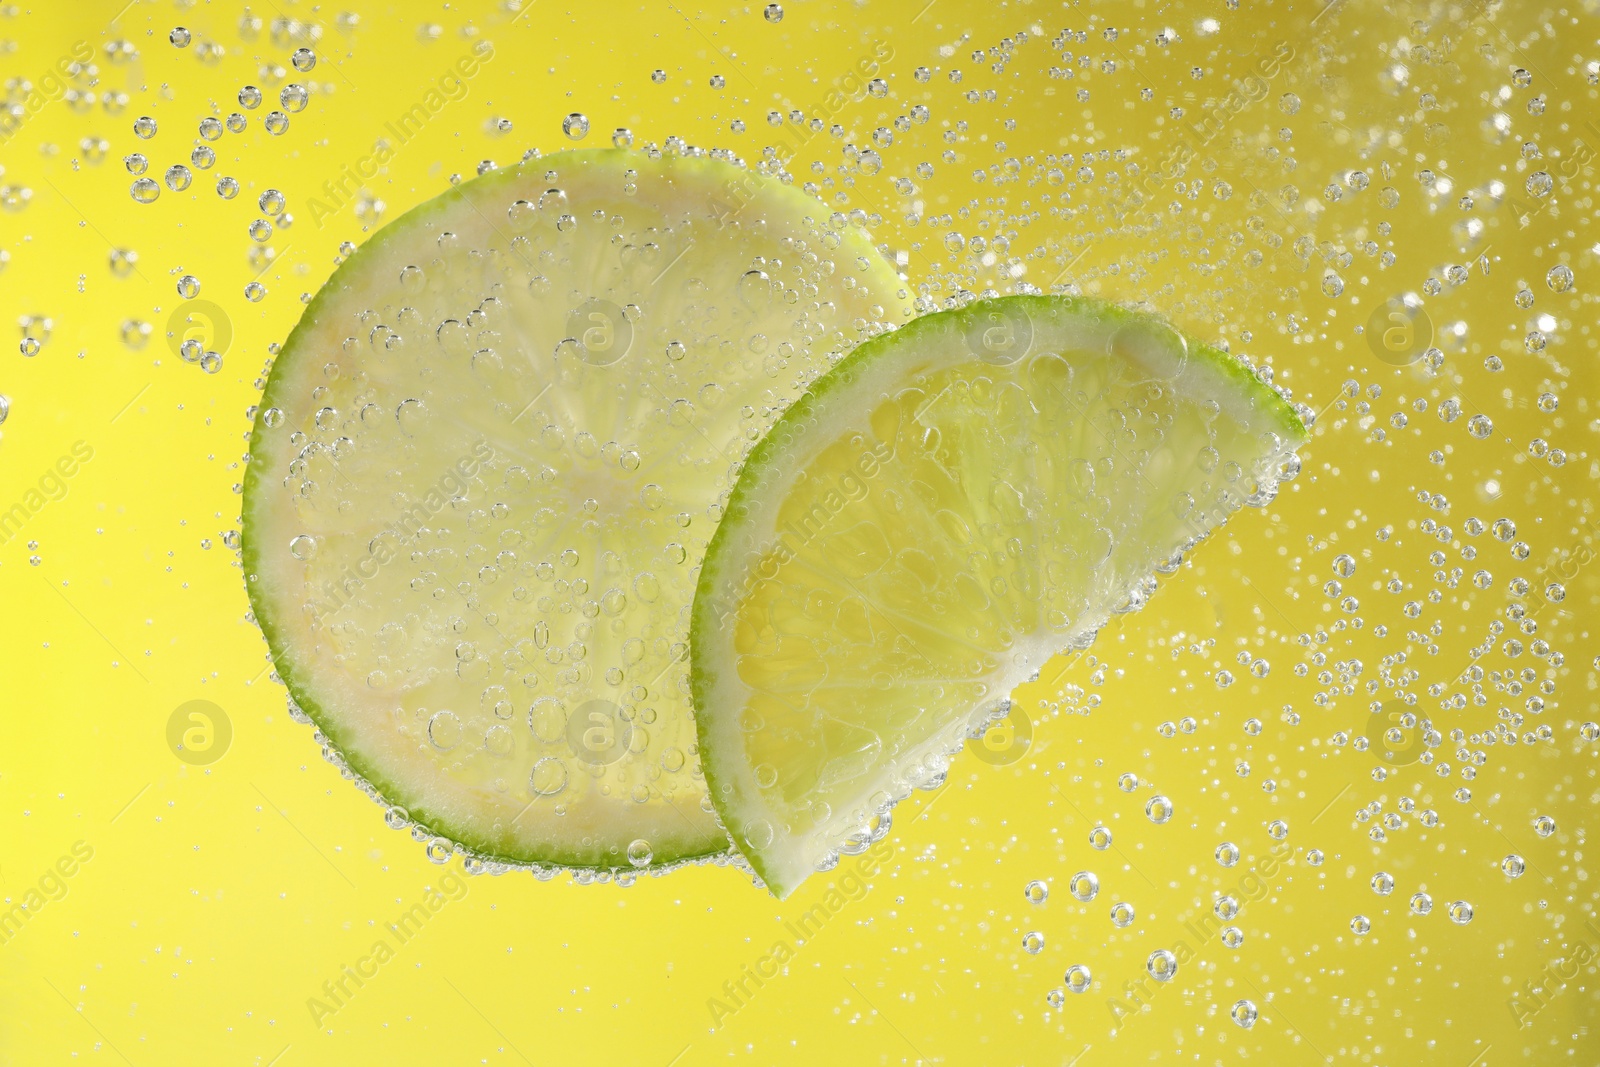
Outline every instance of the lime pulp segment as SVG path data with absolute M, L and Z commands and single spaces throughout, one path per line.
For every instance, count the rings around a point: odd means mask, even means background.
M 889 808 L 917 787 L 936 787 L 963 741 L 1008 707 L 1008 694 L 1061 650 L 1085 648 L 1111 613 L 1137 609 L 1187 550 L 1244 504 L 1264 505 L 1298 465 L 1291 450 L 1306 438 L 1304 422 L 1286 400 L 1238 360 L 1186 338 L 1151 316 L 1071 297 L 1017 296 L 927 316 L 862 345 L 787 411 L 748 459 L 706 556 L 694 604 L 691 674 L 701 757 L 717 812 L 736 845 L 774 894 L 786 897 L 807 875 L 888 830 Z
M 255 422 L 244 492 L 243 559 L 252 606 L 294 703 L 313 719 L 337 756 L 406 822 L 489 862 L 627 870 L 722 853 L 728 846 L 704 793 L 689 706 L 686 651 L 693 576 L 740 460 L 777 414 L 841 353 L 906 316 L 898 277 L 868 240 L 808 196 L 725 161 L 605 150 L 558 153 L 461 184 L 389 225 L 339 267 L 305 312 L 274 364 Z

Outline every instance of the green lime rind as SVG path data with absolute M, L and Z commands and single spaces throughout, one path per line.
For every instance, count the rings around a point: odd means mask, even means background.
M 712 735 L 705 712 L 722 666 L 704 653 L 723 623 L 716 613 L 716 586 L 735 562 L 724 549 L 736 534 L 739 518 L 764 489 L 762 483 L 783 457 L 783 450 L 804 424 L 819 418 L 832 398 L 848 389 L 880 360 L 916 344 L 920 336 L 942 333 L 952 324 L 962 324 L 984 306 L 1007 305 L 1059 317 L 1073 316 L 1102 323 L 1126 323 L 1132 326 L 1166 325 L 1155 316 L 1098 299 L 1060 295 L 1018 295 L 986 301 L 925 315 L 894 331 L 865 341 L 816 382 L 782 415 L 748 456 L 728 500 L 723 519 L 708 546 L 697 584 L 690 627 L 690 682 L 703 770 L 720 821 L 743 858 L 774 895 L 785 898 L 795 887 L 768 861 L 769 851 L 751 846 L 724 811 L 723 796 L 737 796 L 737 786 L 723 773 L 716 755 L 719 741 Z M 1279 391 L 1260 378 L 1249 365 L 1217 348 L 1182 335 L 1188 357 L 1185 368 L 1199 368 L 1216 376 L 1216 393 L 1235 397 L 1282 437 L 1285 453 L 1310 438 L 1305 420 Z
M 564 869 L 580 872 L 660 873 L 690 863 L 725 862 L 732 853 L 727 838 L 654 836 L 651 860 L 647 865 L 594 862 L 587 854 L 555 847 L 513 852 L 424 805 L 402 806 L 392 799 L 407 792 L 350 744 L 350 732 L 316 697 L 314 684 L 273 639 L 275 633 L 287 629 L 272 598 L 257 587 L 254 577 L 262 562 L 252 517 L 271 506 L 263 481 L 268 475 L 261 463 L 248 464 L 244 476 L 240 552 L 252 614 L 265 639 L 276 674 L 288 690 L 291 704 L 315 725 L 335 761 L 354 776 L 358 786 L 383 807 L 400 808 L 415 837 L 430 836 L 480 864 L 548 872 Z M 258 405 L 250 440 L 253 453 L 264 440 L 266 414 L 293 385 L 294 373 L 278 373 L 319 355 L 308 341 L 318 323 L 372 259 L 379 257 L 408 231 L 444 215 L 457 205 L 517 181 L 532 169 L 581 160 L 620 171 L 651 162 L 626 149 L 589 149 L 569 151 L 493 171 L 458 185 L 409 210 L 380 229 L 359 250 L 342 261 L 311 300 L 282 346 Z M 767 218 L 773 204 L 788 204 L 795 222 L 826 218 L 826 207 L 806 194 L 749 171 L 738 172 L 745 191 L 760 189 Z M 866 265 L 868 283 L 892 292 L 900 283 L 896 271 L 860 232 L 850 231 L 840 236 L 851 255 Z M 725 178 L 729 164 L 707 158 L 680 156 L 667 160 L 672 171 Z M 736 213 L 737 204 L 717 205 Z

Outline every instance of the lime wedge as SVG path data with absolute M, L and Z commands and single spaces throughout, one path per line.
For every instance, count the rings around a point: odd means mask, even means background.
M 865 236 L 810 197 L 726 161 L 608 151 L 566 152 L 488 174 L 452 189 L 388 226 L 342 264 L 310 305 L 275 362 L 255 422 L 244 492 L 243 560 L 251 603 L 293 702 L 317 724 L 333 756 L 393 810 L 390 821 L 488 862 L 626 871 L 725 852 L 728 844 L 706 801 L 689 710 L 686 648 L 694 575 L 740 460 L 774 418 L 842 352 L 906 316 L 899 278 Z
M 1008 706 L 1008 694 L 1058 652 L 1087 647 L 1110 614 L 1139 607 L 1185 552 L 1241 506 L 1265 504 L 1297 466 L 1292 449 L 1306 438 L 1303 418 L 1238 359 L 1189 340 L 1152 316 L 1070 297 L 1018 296 L 931 315 L 863 344 L 786 412 L 748 459 L 701 571 L 691 623 L 692 681 L 701 756 L 717 812 L 741 853 L 778 897 L 887 831 L 890 807 L 916 789 L 940 785 L 954 752 Z

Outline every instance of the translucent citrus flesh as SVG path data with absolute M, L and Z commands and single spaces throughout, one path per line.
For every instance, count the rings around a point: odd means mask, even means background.
M 748 460 L 702 569 L 694 610 L 692 679 L 701 752 L 716 809 L 737 845 L 775 894 L 783 896 L 912 788 L 940 783 L 951 753 L 1052 655 L 1086 645 L 1112 611 L 1136 608 L 1153 588 L 1154 573 L 1242 505 L 1270 500 L 1282 465 L 1305 431 L 1285 400 L 1230 357 L 1187 341 L 1154 318 L 1068 297 L 1012 297 L 930 316 L 868 343 L 826 376 L 784 416 Z
M 275 363 L 253 434 L 245 491 L 244 560 L 253 607 L 291 694 L 352 768 L 416 823 L 483 856 L 518 863 L 624 868 L 715 854 L 728 845 L 705 799 L 689 709 L 686 645 L 694 572 L 742 455 L 784 407 L 844 350 L 904 315 L 896 276 L 861 233 L 830 231 L 819 202 L 723 162 L 607 151 L 562 153 L 466 183 L 391 224 L 341 267 L 310 306 Z

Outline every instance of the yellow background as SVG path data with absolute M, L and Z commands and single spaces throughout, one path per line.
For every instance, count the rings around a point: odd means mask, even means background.
M 1577 730 L 1596 710 L 1596 240 L 1596 11 L 1522 4 L 1154 5 L 786 0 L 781 23 L 750 6 L 661 3 L 384 5 L 322 6 L 266 1 L 248 37 L 234 3 L 16 4 L 0 12 L 0 71 L 35 83 L 86 40 L 96 69 L 66 83 L 96 100 L 49 99 L 0 150 L 0 320 L 51 319 L 40 354 L 0 351 L 0 391 L 13 402 L 0 442 L 0 509 L 21 501 L 79 440 L 94 454 L 0 551 L 0 893 L 10 910 L 80 841 L 94 852 L 0 949 L 0 1063 L 644 1063 L 1414 1063 L 1452 1066 L 1600 1062 L 1592 968 L 1519 1023 L 1507 1000 L 1583 943 L 1600 950 L 1584 825 L 1596 803 L 1596 749 Z M 254 379 L 362 223 L 352 205 L 315 220 L 310 200 L 479 39 L 493 42 L 493 58 L 368 187 L 391 219 L 479 165 L 569 146 L 560 118 L 584 112 L 592 146 L 626 125 L 637 140 L 730 148 L 752 163 L 779 137 L 766 112 L 798 108 L 844 128 L 808 138 L 788 169 L 844 211 L 861 208 L 930 302 L 1019 280 L 1152 304 L 1195 334 L 1264 360 L 1319 415 L 1300 478 L 1205 544 L 1142 613 L 1113 621 L 1089 655 L 1057 663 L 1019 696 L 1033 744 L 1018 762 L 957 761 L 946 787 L 897 809 L 889 860 L 786 968 L 715 1029 L 710 1005 L 838 880 L 820 875 L 780 907 L 735 871 L 708 865 L 619 889 L 437 867 L 323 758 L 271 679 L 230 548 Z M 1129 996 L 1150 952 L 1173 945 L 1265 856 L 1278 818 L 1294 855 L 1242 909 L 1238 951 L 1210 939 L 1168 984 Z M 135 204 L 121 157 L 142 150 L 154 178 L 188 157 L 201 117 L 227 115 L 247 82 L 269 98 L 187 191 Z M 307 1002 L 452 871 L 465 888 L 336 1012 L 316 1025 Z M 1433 759 L 1390 770 L 1358 748 L 1371 704 L 1408 694 L 1445 736 Z M 224 311 L 233 334 L 219 374 L 179 360 L 165 336 L 184 272 Z M 1443 363 L 1393 367 L 1358 332 L 1385 299 L 1418 292 Z M 225 709 L 232 743 L 210 766 L 183 764 L 166 742 L 173 709 L 200 698 Z M 244 300 L 257 196 L 280 188 L 297 223 L 273 236 L 262 303 Z M 261 127 L 283 83 L 317 89 L 280 137 Z M 1482 745 L 1504 706 L 1552 738 Z M 1093 987 L 1054 1010 L 1045 998 L 1075 962 L 1092 968 Z M 884 43 L 881 97 L 847 78 Z M 1470 517 L 1514 520 L 1511 541 L 1464 533 Z M 1101 880 L 1093 903 L 1072 900 L 1066 882 L 1084 868 Z M 1125 190 L 1159 168 L 1161 190 L 1130 212 Z M 286 68 L 313 32 L 320 63 L 306 76 Z M 1260 86 L 1244 80 L 1283 44 L 1293 53 Z M 1544 279 L 1557 262 L 1576 272 L 1576 288 L 1556 294 Z M 1341 552 L 1357 562 L 1337 596 L 1324 591 Z M 1164 826 L 1143 814 L 1157 792 L 1177 809 Z M 1241 997 L 1261 1010 L 1252 1030 L 1228 1019 Z M 143 348 L 120 339 L 127 319 L 152 324 Z M 1523 338 L 1547 314 L 1548 347 L 1530 354 Z M 112 247 L 137 251 L 136 271 L 112 272 Z M 1244 852 L 1231 871 L 1212 859 L 1224 839 Z M 1555 176 L 1547 198 L 1524 191 L 1538 169 Z M 1107 917 L 1118 899 L 1138 909 L 1126 930 Z M 1557 604 L 1540 595 L 1555 574 L 1571 575 Z M 1406 913 L 1419 888 L 1436 902 L 1425 918 Z M 1114 830 L 1112 850 L 1089 847 L 1095 823 Z M 1528 859 L 1519 880 L 1499 868 L 1510 851 Z M 243 185 L 231 202 L 213 192 L 224 173 Z M 1023 898 L 1032 879 L 1052 886 L 1043 906 Z M 158 119 L 153 140 L 133 136 L 137 115 Z M 1456 899 L 1474 906 L 1468 926 L 1445 915 Z M 1368 887 L 1380 869 L 1397 881 L 1387 898 Z M 1474 413 L 1494 421 L 1485 440 L 1466 429 Z M 1513 695 L 1504 671 L 1534 677 Z

